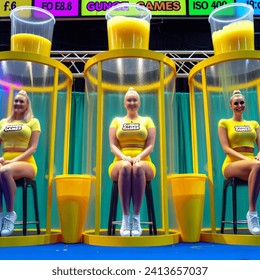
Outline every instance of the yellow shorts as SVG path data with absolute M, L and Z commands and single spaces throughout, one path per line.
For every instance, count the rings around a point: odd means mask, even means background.
M 223 163 L 222 168 L 222 173 L 224 177 L 224 171 L 227 166 L 232 162 L 234 162 L 240 160 L 236 158 L 231 156 L 227 155 Z M 239 152 L 243 155 L 248 157 L 249 158 L 254 159 L 255 155 L 254 157 L 254 154 L 246 152 Z
M 133 158 L 139 155 L 143 150 L 144 149 L 136 147 L 134 148 L 122 148 L 121 150 L 123 154 L 127 156 L 131 156 Z M 145 157 L 142 161 L 146 161 L 151 167 L 153 171 L 155 177 L 156 172 L 156 168 L 155 166 L 152 162 L 150 156 Z M 122 159 L 115 157 L 113 162 L 110 165 L 108 171 L 110 178 L 111 176 L 112 170 L 116 162 L 120 161 Z
M 155 166 L 150 159 L 151 158 L 145 159 L 141 161 L 146 161 L 151 167 L 153 171 L 154 176 L 155 178 L 156 172 L 156 168 Z M 120 161 L 122 159 L 115 158 L 114 160 L 110 165 L 108 171 L 110 178 L 111 176 L 112 170 L 116 162 Z
M 2 156 L 5 160 L 11 160 L 18 156 L 22 154 L 24 152 L 4 152 Z M 37 170 L 37 167 L 36 162 L 32 154 L 30 157 L 25 160 L 22 160 L 29 163 L 33 168 L 35 172 L 35 176 L 36 176 L 38 168 Z

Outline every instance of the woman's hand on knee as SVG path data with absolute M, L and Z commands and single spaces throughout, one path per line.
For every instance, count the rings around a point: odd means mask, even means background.
M 138 156 L 132 159 L 133 164 L 139 163 L 141 160 L 140 156 Z
M 14 160 L 5 160 L 3 165 L 6 165 L 14 162 Z
M 123 155 L 122 160 L 125 161 L 131 162 L 132 158 L 129 156 L 124 156 Z

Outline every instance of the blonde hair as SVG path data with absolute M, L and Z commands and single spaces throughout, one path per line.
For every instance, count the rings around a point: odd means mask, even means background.
M 132 87 L 130 87 L 125 94 L 125 98 L 130 92 L 134 92 L 138 97 L 140 101 L 140 97 L 136 90 Z
M 244 97 L 240 90 L 234 90 L 231 97 L 230 98 L 230 104 L 232 104 L 232 102 L 233 98 L 238 97 L 243 97 L 244 99 Z
M 28 122 L 34 117 L 31 104 L 29 97 L 27 94 L 27 92 L 23 90 L 20 90 L 15 96 L 15 97 L 19 95 L 25 97 L 27 101 L 27 105 L 28 105 L 27 109 L 24 113 L 23 121 Z M 14 120 L 14 107 L 12 107 L 11 115 L 7 118 L 8 123 L 9 122 Z

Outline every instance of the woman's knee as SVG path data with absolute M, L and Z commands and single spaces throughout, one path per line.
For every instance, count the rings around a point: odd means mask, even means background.
M 0 166 L 0 178 L 4 178 L 10 176 L 11 175 L 11 171 L 10 168 L 6 168 L 6 166 L 2 166 L 1 168 Z
M 120 168 L 119 170 L 119 174 L 123 176 L 130 176 L 131 174 L 131 170 L 132 168 L 130 163 L 128 162 L 124 162 Z
M 133 176 L 134 176 L 138 177 L 143 176 L 145 175 L 145 171 L 142 165 L 138 164 L 134 164 L 133 167 Z
M 260 162 L 256 162 L 256 163 L 253 168 L 253 171 L 259 174 L 260 174 Z

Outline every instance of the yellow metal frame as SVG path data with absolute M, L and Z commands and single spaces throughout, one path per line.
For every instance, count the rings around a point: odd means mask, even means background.
M 138 247 L 157 246 L 164 246 L 169 245 L 176 244 L 180 242 L 180 236 L 179 232 L 171 232 L 167 235 L 162 232 L 158 231 L 158 235 L 154 236 L 148 236 L 150 235 L 144 236 L 144 235 L 137 237 L 129 237 L 113 236 L 109 236 L 103 231 L 100 232 L 100 235 L 96 235 L 93 231 L 87 231 L 83 233 L 83 240 L 82 238 L 83 243 L 88 244 L 99 246 L 110 246 L 121 247 L 119 246 L 127 247 L 140 246 Z
M 159 130 L 160 140 L 160 175 L 161 173 L 160 179 L 161 177 L 162 194 L 161 199 L 162 199 L 161 204 L 164 209 L 162 209 L 162 229 L 163 227 L 167 236 L 169 232 L 168 219 L 168 202 L 167 185 L 166 154 L 166 141 L 165 137 L 166 133 L 166 127 L 165 125 L 166 123 L 164 111 L 165 106 L 164 97 L 164 79 L 160 79 L 160 85 L 158 95 L 159 113 L 160 119 L 159 117 L 160 132 Z M 161 60 L 160 63 L 160 77 L 164 77 L 164 67 L 163 69 L 164 64 Z
M 119 58 L 140 58 L 154 60 L 159 62 L 160 81 L 151 85 L 135 86 L 135 89 L 140 92 L 155 89 L 158 93 L 160 132 L 160 161 L 162 206 L 162 219 L 163 229 L 158 230 L 162 232 L 156 236 L 142 236 L 138 238 L 123 238 L 120 236 L 105 236 L 102 229 L 100 229 L 100 212 L 102 175 L 102 152 L 103 134 L 99 132 L 97 139 L 97 147 L 101 147 L 96 152 L 96 172 L 97 176 L 96 181 L 96 188 L 95 223 L 95 231 L 88 231 L 83 234 L 83 242 L 94 245 L 123 246 L 153 246 L 173 244 L 179 242 L 179 233 L 169 233 L 168 224 L 168 202 L 167 189 L 166 160 L 165 127 L 164 102 L 164 85 L 172 79 L 176 74 L 176 68 L 174 62 L 169 58 L 159 53 L 147 50 L 125 49 L 121 49 L 119 50 L 114 50 L 101 53 L 91 58 L 86 64 L 84 70 L 84 78 L 89 79 L 93 84 L 97 86 L 98 101 L 97 114 L 97 127 L 103 127 L 103 116 L 104 90 L 115 89 L 115 85 L 102 82 L 102 65 L 103 61 Z M 92 76 L 88 73 L 88 69 L 97 64 L 98 70 L 98 77 L 96 78 Z M 116 85 L 117 91 L 127 91 L 130 85 Z M 165 78 L 164 67 L 165 64 L 171 68 L 171 73 Z
M 28 235 L 26 236 L 15 236 L 15 235 L 7 237 L 1 237 L 0 240 L 0 247 L 24 246 L 31 246 L 38 245 L 53 244 L 58 243 L 62 241 L 62 237 L 60 232 L 54 232 L 54 231 L 50 234 L 43 234 L 37 235 L 35 232 L 28 230 Z
M 207 156 L 208 168 L 208 179 L 210 191 L 210 202 L 211 206 L 210 210 L 211 222 L 211 228 L 213 233 L 217 232 L 216 231 L 215 219 L 214 202 L 214 197 L 213 176 L 213 172 L 212 159 L 211 152 L 210 131 L 210 122 L 209 118 L 208 97 L 207 88 L 206 73 L 205 68 L 203 68 L 202 71 L 203 94 L 203 99 L 205 122 L 206 143 Z
M 207 242 L 223 244 L 236 245 L 250 245 L 259 246 L 260 244 L 260 236 L 258 235 L 237 234 L 233 234 L 231 228 L 229 233 L 227 229 L 224 229 L 228 232 L 225 234 L 213 233 L 209 230 L 204 229 L 201 233 L 200 240 L 203 242 Z
M 195 109 L 196 107 L 194 95 L 194 87 L 189 86 L 190 90 L 190 111 L 191 129 L 191 137 L 192 151 L 193 171 L 194 173 L 198 173 L 198 162 L 197 139 L 196 130 L 197 132 L 196 115 Z
M 99 148 L 101 149 L 97 148 L 96 153 L 96 189 L 95 216 L 95 234 L 99 234 L 100 232 L 100 224 L 101 216 L 100 218 L 101 200 L 101 196 L 102 174 L 102 155 L 103 131 L 101 128 L 98 134 L 98 128 L 97 130 L 97 147 L 101 147 Z M 104 94 L 104 92 L 102 86 L 102 62 L 98 60 L 98 80 L 97 95 L 98 93 L 97 100 L 97 127 L 102 128 L 103 126 Z
M 94 77 L 88 73 L 86 68 L 90 68 L 94 65 L 99 61 L 105 61 L 109 59 L 124 58 L 136 58 L 149 59 L 165 63 L 166 64 L 171 67 L 172 71 L 168 76 L 163 79 L 164 83 L 165 84 L 171 80 L 176 74 L 176 67 L 173 61 L 169 57 L 165 56 L 160 53 L 148 50 L 136 49 L 122 49 L 118 50 L 113 50 L 105 52 L 100 53 L 88 60 L 85 66 L 84 71 L 84 78 L 86 78 L 94 84 L 98 86 L 98 80 Z M 139 92 L 151 90 L 160 88 L 161 84 L 161 81 L 149 84 L 140 86 L 135 86 L 135 89 Z M 114 85 L 108 83 L 102 82 L 102 86 L 103 90 L 114 90 Z M 131 85 L 126 84 L 124 85 L 117 85 L 117 90 L 119 91 L 126 92 Z
M 188 77 L 189 85 L 191 86 L 192 85 L 191 81 L 197 73 L 201 71 L 201 70 L 219 63 L 227 62 L 230 61 L 235 60 L 252 59 L 250 60 L 256 59 L 260 59 L 260 51 L 241 51 L 237 52 L 233 52 L 225 53 L 217 55 L 215 55 L 200 62 L 193 67 L 190 71 Z M 221 89 L 219 87 L 207 86 L 207 89 L 213 92 L 217 92 Z M 246 87 L 247 87 L 258 84 L 260 82 L 253 82 L 252 80 L 252 82 L 244 84 L 241 85 L 241 88 Z M 199 83 L 195 81 L 193 84 L 197 87 L 201 89 L 203 87 L 202 83 Z M 229 89 L 231 91 L 235 88 L 231 87 Z

